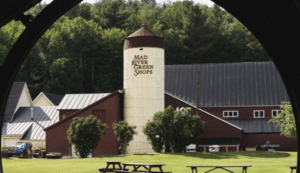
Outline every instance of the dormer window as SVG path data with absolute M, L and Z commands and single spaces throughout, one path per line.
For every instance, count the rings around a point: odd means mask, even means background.
M 254 110 L 254 118 L 264 118 L 265 116 L 265 114 L 264 110 Z
M 238 117 L 238 111 L 223 111 L 223 117 Z
M 66 118 L 66 114 L 62 114 L 61 118 L 62 116 L 62 120 Z
M 279 114 L 280 112 L 281 114 L 282 110 L 272 110 L 272 116 L 273 118 L 278 116 Z

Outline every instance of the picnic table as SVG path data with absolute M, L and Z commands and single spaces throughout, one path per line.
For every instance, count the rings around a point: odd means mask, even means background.
M 290 173 L 292 173 L 295 168 L 296 171 L 297 167 L 298 166 L 287 166 L 285 167 L 290 167 L 291 171 Z
M 106 168 L 99 168 L 99 171 L 104 173 L 109 172 L 116 172 L 113 170 L 123 170 L 121 164 L 121 162 L 119 161 L 107 161 L 107 164 Z M 110 165 L 112 165 L 112 168 L 109 168 Z M 127 170 L 125 169 L 124 169 L 125 171 Z
M 117 173 L 128 173 L 137 172 L 154 173 L 172 173 L 170 172 L 163 172 L 162 167 L 163 166 L 165 166 L 165 164 L 155 164 L 139 163 L 122 163 L 123 165 L 123 170 L 113 170 Z M 133 166 L 134 169 L 132 171 L 128 171 L 127 167 L 129 166 Z M 159 171 L 152 171 L 152 168 L 159 168 Z M 137 170 L 142 167 L 146 170 Z
M 196 173 L 197 173 L 197 167 L 212 167 L 214 168 L 210 170 L 205 172 L 206 173 L 207 173 L 216 169 L 222 169 L 228 172 L 234 173 L 233 172 L 227 169 L 224 168 L 227 167 L 242 167 L 242 173 L 247 173 L 247 169 L 248 167 L 252 167 L 252 165 L 191 165 L 186 167 L 191 167 L 192 171 L 192 173 L 194 173 L 194 169 Z

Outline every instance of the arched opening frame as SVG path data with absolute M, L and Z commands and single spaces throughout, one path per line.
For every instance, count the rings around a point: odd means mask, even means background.
M 256 37 L 269 54 L 278 70 L 283 80 L 293 108 L 296 122 L 297 134 L 300 134 L 300 119 L 299 115 L 300 101 L 300 89 L 299 75 L 300 69 L 297 64 L 297 61 L 300 56 L 299 48 L 300 46 L 300 23 L 299 3 L 296 1 L 278 1 L 272 1 L 268 0 L 264 1 L 253 0 L 239 1 L 229 0 L 231 1 L 217 0 L 212 0 L 216 3 L 232 14 L 248 28 Z M 12 48 L 0 69 L 0 75 L 1 91 L 0 89 L 1 121 L 0 128 L 2 129 L 3 116 L 9 92 L 16 75 L 24 60 L 33 46 L 48 28 L 60 17 L 66 12 L 82 0 L 55 0 L 50 4 L 30 22 L 26 24 L 26 28 Z M 1 172 L 3 172 L 2 161 L 0 161 Z M 298 137 L 298 139 L 298 149 L 300 142 Z M 297 159 L 297 165 L 299 165 L 299 159 Z M 300 173 L 299 168 L 296 172 Z

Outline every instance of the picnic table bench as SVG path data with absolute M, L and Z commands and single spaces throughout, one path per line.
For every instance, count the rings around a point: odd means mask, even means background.
M 210 170 L 205 172 L 206 173 L 207 173 L 216 169 L 222 169 L 228 172 L 234 173 L 233 172 L 227 169 L 224 168 L 227 167 L 242 167 L 242 173 L 247 173 L 247 169 L 248 167 L 252 167 L 252 165 L 191 165 L 186 167 L 191 167 L 192 171 L 192 173 L 194 173 L 194 169 L 196 173 L 197 173 L 197 168 L 200 167 L 212 167 L 214 168 Z
M 119 161 L 107 161 L 107 165 L 106 168 L 101 167 L 100 166 L 99 171 L 104 173 L 109 172 L 116 172 L 113 170 L 121 170 L 128 171 L 128 169 L 122 169 L 121 162 Z M 112 168 L 109 168 L 110 165 L 112 165 Z M 118 167 L 118 168 L 116 167 L 117 165 Z
M 133 172 L 140 173 L 144 173 L 142 172 L 147 173 L 172 173 L 170 172 L 163 172 L 162 167 L 163 166 L 165 166 L 165 164 L 155 164 L 139 163 L 122 163 L 123 165 L 123 170 L 114 170 L 114 172 L 119 173 L 135 173 Z M 130 170 L 125 167 L 129 167 L 127 166 L 133 166 L 134 169 L 132 171 L 128 171 Z M 152 171 L 152 168 L 159 168 L 160 171 Z M 137 170 L 142 167 L 146 170 Z
M 290 167 L 291 171 L 290 173 L 292 173 L 295 168 L 296 171 L 297 167 L 298 166 L 287 166 L 285 167 Z

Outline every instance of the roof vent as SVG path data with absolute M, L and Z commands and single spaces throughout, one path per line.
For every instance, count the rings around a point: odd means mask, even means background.
M 33 108 L 31 108 L 31 120 L 33 120 Z

